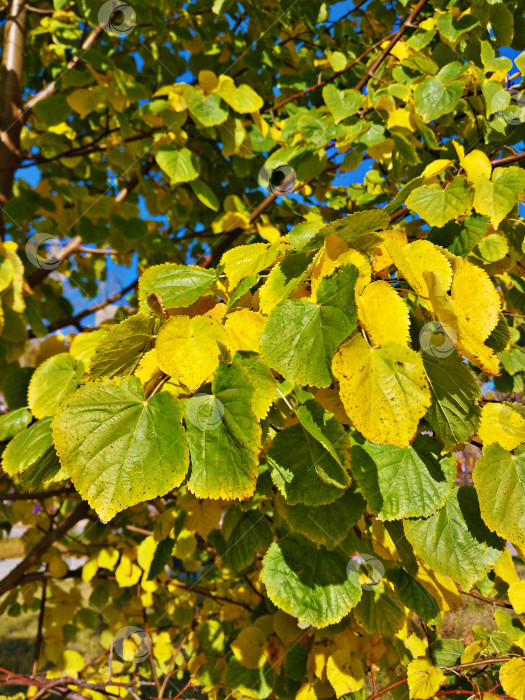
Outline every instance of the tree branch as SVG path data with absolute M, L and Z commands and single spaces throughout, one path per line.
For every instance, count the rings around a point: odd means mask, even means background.
M 2 170 L 0 174 L 0 238 L 3 239 L 5 234 L 5 225 L 2 209 L 11 197 L 15 170 L 21 159 L 20 148 L 20 136 L 22 123 L 20 119 L 22 99 L 22 79 L 26 16 L 26 8 L 24 0 L 13 0 L 10 12 L 5 24 L 3 52 L 0 79 L 0 166 Z
M 23 575 L 33 566 L 39 561 L 40 556 L 50 548 L 53 543 L 63 537 L 76 523 L 85 518 L 89 510 L 89 506 L 87 502 L 81 502 L 76 509 L 69 514 L 59 526 L 52 530 L 44 536 L 24 559 L 8 574 L 0 581 L 0 597 L 6 592 L 18 584 Z
M 366 72 L 362 79 L 357 84 L 355 88 L 357 90 L 361 90 L 373 76 L 375 72 L 385 59 L 402 36 L 408 27 L 412 26 L 413 21 L 429 0 L 420 0 L 416 6 L 403 23 L 398 31 L 394 35 L 387 46 Z

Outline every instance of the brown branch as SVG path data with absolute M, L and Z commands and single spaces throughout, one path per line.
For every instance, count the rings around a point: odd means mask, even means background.
M 109 297 L 105 300 L 98 303 L 72 316 L 52 323 L 47 326 L 47 332 L 50 333 L 54 331 L 65 327 L 71 325 L 78 327 L 81 320 L 87 316 L 100 310 L 112 303 L 119 300 L 136 287 L 139 279 L 135 280 L 126 287 L 116 294 Z
M 373 76 L 378 67 L 382 64 L 393 48 L 402 36 L 408 27 L 412 26 L 413 21 L 429 0 L 420 0 L 416 6 L 403 23 L 398 31 L 394 35 L 387 46 L 366 72 L 362 79 L 357 84 L 355 89 L 361 90 Z
M 459 592 L 462 594 L 467 595 L 474 598 L 484 602 L 490 603 L 490 604 L 510 609 L 514 609 L 513 608 L 512 604 L 503 601 L 499 601 L 482 596 L 482 595 L 464 590 L 462 588 L 458 587 Z M 493 402 L 496 403 L 501 403 L 499 402 Z
M 0 495 L 0 502 L 23 500 L 41 500 L 55 496 L 70 494 L 76 493 L 75 489 L 67 487 L 52 490 L 29 493 L 18 493 L 4 494 Z
M 20 119 L 22 100 L 22 78 L 25 36 L 26 8 L 24 0 L 12 0 L 10 12 L 5 24 L 4 35 L 4 41 L 0 79 L 0 162 L 3 172 L 0 172 L 0 238 L 4 238 L 5 230 L 5 225 L 2 209 L 11 197 L 15 170 L 21 159 L 20 146 L 20 138 L 22 123 Z
M 57 84 L 58 78 L 51 82 L 39 92 L 26 101 L 24 108 L 24 116 L 27 117 L 28 113 L 32 110 L 37 103 L 49 97 L 55 93 Z M 93 45 L 103 30 L 103 25 L 99 25 L 94 29 L 93 29 L 81 45 L 80 49 L 83 53 Z M 76 67 L 81 58 L 81 54 L 77 54 L 68 62 L 65 69 L 62 74 Z
M 32 670 L 32 675 L 36 676 L 37 674 L 42 642 L 42 633 L 46 601 L 47 580 L 45 577 L 42 582 L 42 594 L 40 607 L 38 621 L 37 635 L 35 643 L 34 656 Z
M 505 165 L 521 160 L 525 158 L 525 152 L 521 153 L 489 161 L 493 167 L 497 167 Z
M 40 540 L 26 557 L 8 574 L 0 581 L 0 596 L 18 584 L 20 580 L 26 572 L 38 562 L 41 555 L 47 551 L 53 543 L 62 538 L 76 523 L 85 518 L 89 510 L 88 502 L 82 502 L 77 508 L 68 515 L 60 525 L 49 532 Z
M 272 112 L 281 108 L 290 102 L 294 101 L 314 91 L 323 87 L 329 83 L 335 80 L 340 76 L 350 70 L 359 63 L 371 52 L 398 32 L 394 32 L 383 38 L 369 47 L 359 56 L 343 69 L 335 73 L 327 79 L 319 81 L 314 85 L 305 89 L 286 98 L 274 106 L 264 110 L 264 113 Z

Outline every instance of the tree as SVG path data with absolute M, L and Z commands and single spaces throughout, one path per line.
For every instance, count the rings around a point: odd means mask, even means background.
M 0 580 L 1 610 L 6 617 L 32 612 L 39 618 L 31 670 L 11 659 L 0 671 L 0 685 L 35 698 L 175 697 L 336 698 L 475 696 L 525 698 L 525 586 L 518 574 L 525 563 L 524 227 L 518 211 L 525 187 L 523 75 L 525 71 L 523 0 L 361 2 L 352 7 L 318 0 L 256 3 L 159 1 L 28 3 L 14 0 L 4 8 L 2 78 L 0 93 L 1 327 L 2 532 L 7 536 L 16 522 L 26 525 L 23 559 Z M 475 625 L 469 645 L 441 636 L 444 615 L 460 611 L 471 597 L 493 608 L 494 630 Z M 456 486 L 456 453 L 474 444 L 482 449 L 470 485 Z M 100 301 L 110 259 L 138 278 Z M 118 302 L 115 317 L 93 320 L 93 314 Z

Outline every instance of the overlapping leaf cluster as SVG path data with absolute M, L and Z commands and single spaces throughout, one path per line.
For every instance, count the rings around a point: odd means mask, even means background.
M 315 2 L 247 8 L 219 0 L 212 7 L 136 4 L 141 39 L 134 47 L 105 36 L 63 72 L 69 49 L 82 41 L 79 19 L 97 25 L 91 3 L 54 3 L 54 12 L 29 21 L 28 42 L 57 85 L 29 108 L 21 144 L 28 163 L 38 162 L 42 179 L 33 189 L 19 180 L 4 209 L 7 237 L 0 247 L 2 393 L 8 410 L 0 416 L 5 530 L 18 521 L 31 527 L 26 534 L 27 567 L 0 582 L 4 615 L 43 609 L 37 666 L 47 679 L 85 679 L 82 693 L 97 700 L 111 693 L 166 691 L 160 677 L 208 697 L 299 698 L 365 697 L 391 685 L 392 696 L 426 700 L 445 690 L 525 697 L 525 586 L 520 577 L 525 560 L 524 231 L 519 209 L 525 188 L 519 145 L 525 136 L 523 105 L 512 90 L 523 81 L 524 54 L 511 61 L 497 47 L 518 45 L 523 28 L 522 2 L 420 3 L 410 23 L 408 3 L 372 2 L 331 26 L 328 5 Z M 109 269 L 84 246 L 110 247 L 120 264 L 138 258 L 140 277 L 129 307 L 96 327 L 82 327 L 63 291 L 75 287 L 92 298 Z M 35 230 L 80 238 L 55 273 L 32 267 L 24 243 Z M 440 636 L 445 617 L 460 610 L 471 593 L 494 607 L 494 630 L 476 626 L 459 640 Z M 150 664 L 111 657 L 112 677 L 105 654 L 118 630 L 130 624 L 145 628 L 153 641 Z M 283 164 L 293 170 L 295 195 L 282 199 L 260 191 Z M 457 486 L 457 452 L 479 448 L 471 485 Z M 77 539 L 54 537 L 61 517 L 89 520 Z M 343 185 L 340 178 L 369 162 L 370 168 L 359 184 Z M 82 629 L 98 640 L 92 653 L 74 646 Z M 49 334 L 72 324 L 78 328 L 66 337 Z M 27 88 L 33 94 L 41 84 L 32 73 Z M 37 550 L 44 531 L 50 538 L 44 551 Z M 67 557 L 84 556 L 76 570 Z M 166 215 L 165 230 L 152 218 Z

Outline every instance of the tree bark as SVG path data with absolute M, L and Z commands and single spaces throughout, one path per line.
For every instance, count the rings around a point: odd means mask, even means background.
M 23 123 L 22 116 L 22 78 L 25 34 L 26 12 L 25 0 L 12 0 L 10 12 L 5 25 L 4 43 L 0 79 L 0 237 L 4 239 L 5 229 L 5 223 L 3 213 L 3 208 L 11 196 L 15 170 L 21 160 L 20 147 L 20 134 Z

